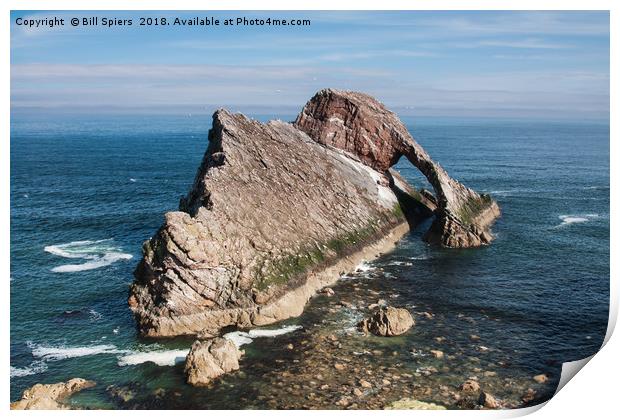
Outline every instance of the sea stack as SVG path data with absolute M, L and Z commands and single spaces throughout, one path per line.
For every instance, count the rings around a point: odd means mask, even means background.
M 319 92 L 308 102 L 294 124 L 274 120 L 264 124 L 222 109 L 215 112 L 208 147 L 190 192 L 181 199 L 179 210 L 167 213 L 162 228 L 143 245 L 143 257 L 136 270 L 129 301 L 141 334 L 148 336 L 196 335 L 211 338 L 228 326 L 246 327 L 264 325 L 301 314 L 306 303 L 315 292 L 335 282 L 342 273 L 352 271 L 358 264 L 392 248 L 396 241 L 422 220 L 434 215 L 435 221 L 426 237 L 429 242 L 448 247 L 468 247 L 486 244 L 493 238 L 487 229 L 500 212 L 491 197 L 478 194 L 449 177 L 412 138 L 397 117 L 376 100 L 364 94 L 327 89 Z M 427 177 L 434 188 L 436 197 L 412 188 L 390 167 L 405 155 Z

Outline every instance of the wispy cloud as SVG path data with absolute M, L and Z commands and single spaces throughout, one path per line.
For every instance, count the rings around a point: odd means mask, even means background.
M 473 110 L 539 113 L 543 110 L 564 110 L 573 114 L 609 112 L 609 14 L 604 12 L 342 12 L 301 12 L 284 12 L 289 17 L 310 18 L 313 24 L 307 28 L 161 28 L 147 32 L 135 25 L 129 28 L 73 28 L 34 30 L 11 25 L 11 100 L 13 106 L 112 106 L 145 107 L 162 104 L 231 104 L 300 105 L 317 90 L 328 86 L 366 91 L 379 97 L 391 106 L 469 112 Z M 78 15 L 104 15 L 137 19 L 138 12 L 83 12 Z M 28 14 L 31 19 L 63 15 L 67 20 L 77 14 L 73 12 L 39 12 Z M 278 16 L 280 12 L 212 12 L 219 15 Z M 140 14 L 193 16 L 196 12 L 139 12 Z
M 573 45 L 557 43 L 553 43 L 543 40 L 535 38 L 526 38 L 528 39 L 510 40 L 483 40 L 475 42 L 477 46 L 488 47 L 514 48 L 523 49 L 561 49 L 574 48 Z

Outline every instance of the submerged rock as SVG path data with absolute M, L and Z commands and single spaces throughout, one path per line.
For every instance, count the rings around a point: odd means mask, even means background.
M 214 379 L 225 374 L 239 369 L 239 360 L 242 355 L 240 351 L 230 339 L 219 338 L 203 341 L 198 340 L 194 342 L 186 359 L 185 368 L 185 372 L 188 384 L 196 386 L 204 386 L 209 384 Z
M 411 314 L 408 310 L 403 308 L 388 307 L 386 308 L 381 308 L 374 313 L 371 317 L 361 321 L 358 325 L 359 330 L 366 333 L 369 332 L 375 335 L 382 336 L 395 336 L 404 334 L 407 331 L 415 324 L 414 320 Z
M 179 211 L 166 213 L 164 224 L 154 236 L 143 245 L 143 257 L 136 270 L 128 302 L 142 334 L 148 336 L 196 335 L 202 337 L 214 337 L 226 326 L 246 327 L 265 325 L 298 315 L 313 294 L 337 281 L 341 274 L 353 271 L 358 264 L 394 247 L 395 242 L 413 226 L 434 213 L 436 217 L 430 240 L 445 246 L 474 246 L 489 242 L 488 226 L 497 207 L 492 200 L 484 198 L 453 180 L 415 142 L 395 115 L 371 97 L 360 93 L 326 90 L 320 92 L 307 103 L 294 125 L 275 120 L 265 124 L 221 109 L 214 114 L 208 147 L 191 189 L 180 201 Z M 435 189 L 437 200 L 412 188 L 391 167 L 401 155 L 407 156 L 427 177 Z
M 54 384 L 36 384 L 23 392 L 21 399 L 12 403 L 10 407 L 13 410 L 46 410 L 69 409 L 72 408 L 61 402 L 73 394 L 87 388 L 95 386 L 95 382 L 90 381 L 80 378 L 75 378 L 68 381 Z

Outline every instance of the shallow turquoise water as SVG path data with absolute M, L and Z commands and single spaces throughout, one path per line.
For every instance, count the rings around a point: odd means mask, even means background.
M 61 381 L 78 376 L 96 380 L 99 386 L 81 397 L 81 402 L 100 407 L 115 407 L 105 390 L 107 385 L 132 383 L 151 389 L 162 388 L 189 392 L 183 383 L 182 366 L 159 366 L 150 362 L 119 366 L 126 355 L 189 347 L 191 339 L 149 340 L 138 338 L 126 302 L 132 272 L 141 256 L 141 244 L 162 224 L 164 212 L 177 208 L 179 197 L 188 191 L 207 144 L 209 116 L 44 116 L 18 115 L 12 119 L 11 137 L 11 400 L 33 383 Z M 407 121 L 412 134 L 450 174 L 476 190 L 492 194 L 504 213 L 493 229 L 498 237 L 492 246 L 474 250 L 438 250 L 425 245 L 416 231 L 403 240 L 394 252 L 374 263 L 375 274 L 361 278 L 369 287 L 382 288 L 398 296 L 394 303 L 424 308 L 442 319 L 427 336 L 421 334 L 415 339 L 431 341 L 435 335 L 458 337 L 470 334 L 456 319 L 485 315 L 476 326 L 495 347 L 513 351 L 511 369 L 519 373 L 557 372 L 561 362 L 587 357 L 600 347 L 606 330 L 609 296 L 609 126 L 605 123 L 429 119 Z M 252 381 L 260 363 L 273 358 L 283 358 L 282 337 L 257 339 L 246 347 L 246 377 L 236 381 Z M 240 394 L 225 389 L 211 391 L 210 396 L 190 394 L 187 406 L 237 407 Z M 322 316 L 318 298 L 301 318 L 283 323 L 308 326 Z M 414 185 L 423 186 L 427 182 L 404 160 L 396 166 Z M 288 334 L 286 340 L 301 339 L 304 329 Z M 339 294 L 351 293 L 345 284 Z M 162 401 L 162 409 L 175 405 Z

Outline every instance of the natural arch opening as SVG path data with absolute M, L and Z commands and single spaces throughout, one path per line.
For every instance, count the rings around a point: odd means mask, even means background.
M 378 171 L 387 174 L 404 156 L 420 172 L 432 187 L 436 201 L 435 220 L 424 238 L 428 242 L 447 247 L 472 247 L 490 243 L 493 238 L 488 228 L 500 214 L 498 205 L 490 196 L 477 193 L 450 177 L 438 163 L 434 162 L 425 150 L 416 142 L 396 115 L 375 99 L 363 93 L 325 89 L 320 91 L 306 104 L 297 118 L 294 125 L 319 143 L 343 150 L 356 156 L 365 164 Z

